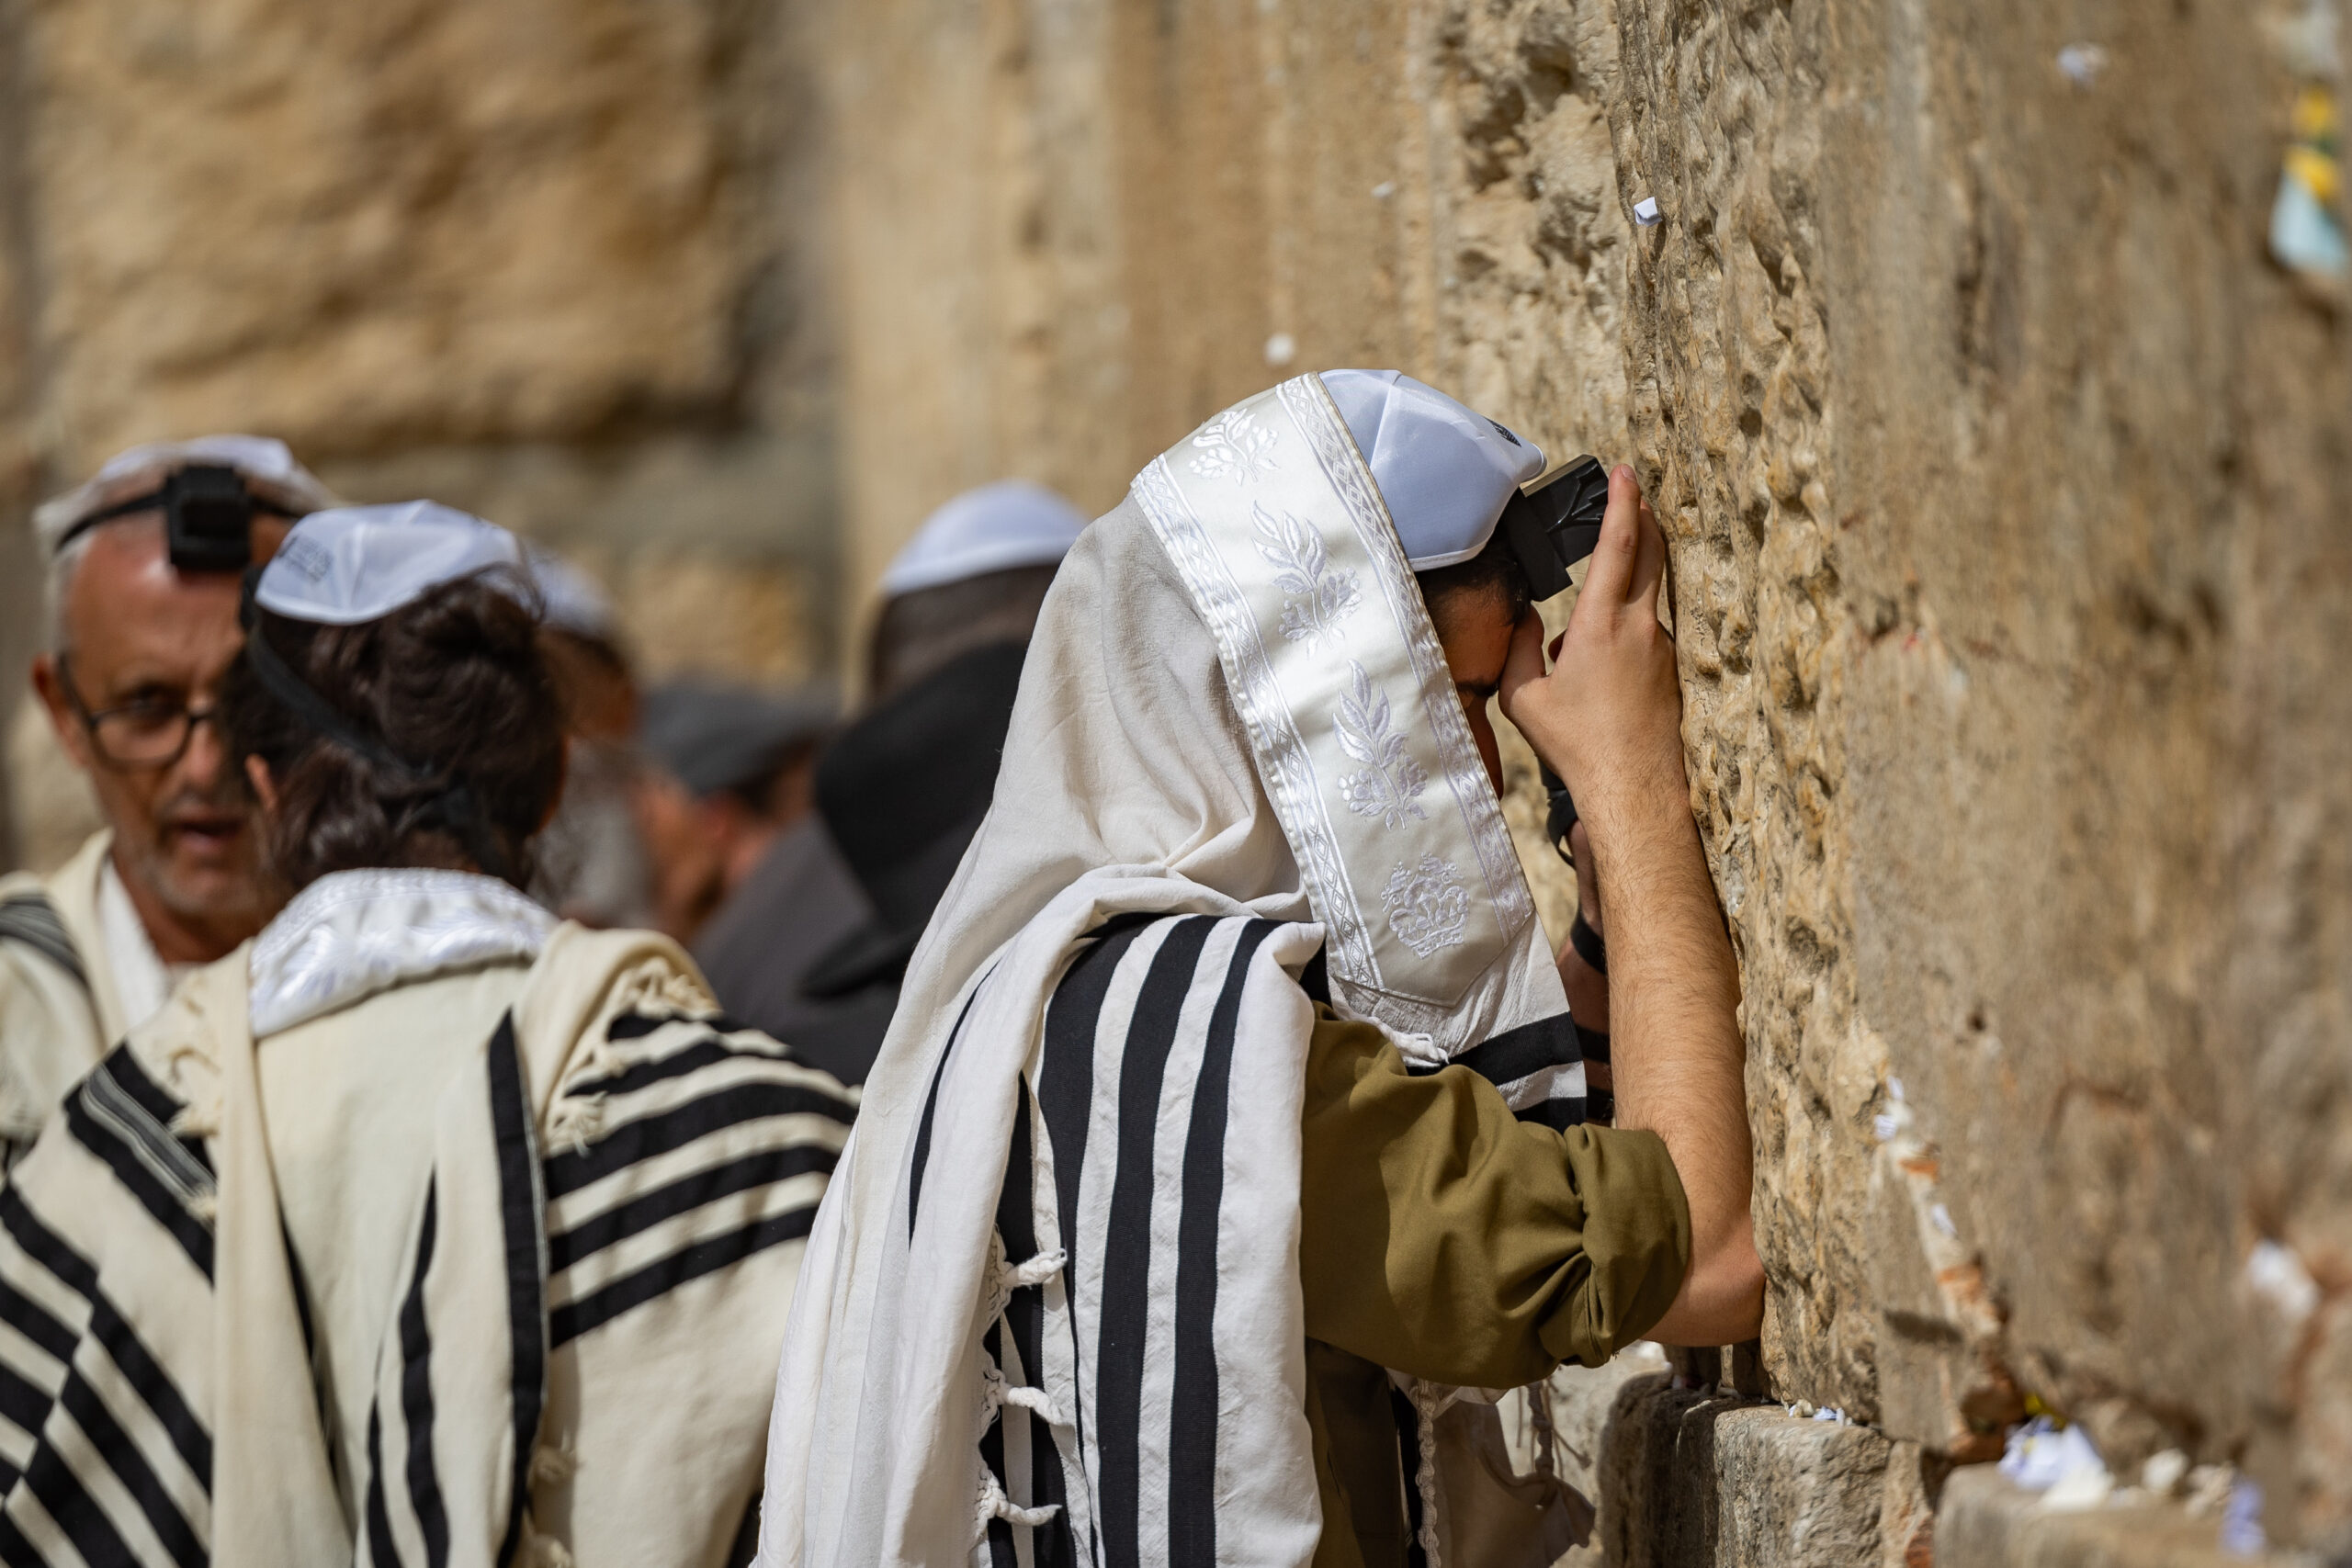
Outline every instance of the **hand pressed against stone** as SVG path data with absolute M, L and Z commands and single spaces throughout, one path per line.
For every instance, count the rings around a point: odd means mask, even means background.
M 1751 1159 L 1736 1021 L 1738 978 L 1689 805 L 1673 643 L 1657 617 L 1666 546 L 1629 468 L 1612 474 L 1610 503 L 1600 543 L 1552 669 L 1546 673 L 1540 628 L 1523 623 L 1515 633 L 1501 686 L 1502 709 L 1575 794 L 1599 897 L 1605 899 L 1610 925 L 1610 1005 L 1618 1127 L 1655 1130 L 1668 1144 L 1690 1206 L 1693 1261 L 1674 1306 L 1653 1332 L 1666 1343 L 1717 1345 L 1751 1338 L 1760 1327 L 1763 1282 L 1749 1217 Z

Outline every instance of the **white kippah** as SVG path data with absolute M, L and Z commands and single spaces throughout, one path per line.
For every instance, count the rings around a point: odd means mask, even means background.
M 413 602 L 433 588 L 493 567 L 522 567 L 523 552 L 513 534 L 473 516 L 424 500 L 393 504 L 341 508 L 314 513 L 297 523 L 261 575 L 254 597 L 260 606 L 284 617 L 316 624 L 348 626 L 375 620 Z
M 549 627 L 586 638 L 615 639 L 619 630 L 617 613 L 601 584 L 579 565 L 537 544 L 526 547 L 529 566 L 540 596 L 542 622 Z
M 1468 560 L 1486 546 L 1512 491 L 1544 470 L 1542 449 L 1442 393 L 1394 370 L 1337 369 L 1320 376 L 1373 474 L 1412 570 L 1424 570 Z
M 934 511 L 884 572 L 879 585 L 884 595 L 894 596 L 1013 568 L 1058 563 L 1075 542 L 1089 520 L 1063 497 L 1037 483 L 1016 479 L 996 482 L 964 492 Z
M 241 434 L 213 434 L 178 442 L 152 443 L 131 447 L 108 459 L 95 476 L 73 491 L 42 503 L 34 513 L 35 534 L 44 552 L 53 550 L 59 537 L 97 506 L 99 496 L 116 480 L 142 470 L 210 464 L 232 468 L 250 479 L 270 484 L 296 504 L 311 512 L 335 506 L 339 502 L 316 477 L 296 460 L 286 444 L 277 439 Z

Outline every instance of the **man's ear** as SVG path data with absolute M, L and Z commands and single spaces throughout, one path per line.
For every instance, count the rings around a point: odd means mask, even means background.
M 44 706 L 58 739 L 74 763 L 85 772 L 91 770 L 94 761 L 88 739 L 63 684 L 64 675 L 52 653 L 36 654 L 30 669 L 30 682 Z
M 267 763 L 261 756 L 249 754 L 244 760 L 246 777 L 266 815 L 275 816 L 278 804 L 278 793 Z

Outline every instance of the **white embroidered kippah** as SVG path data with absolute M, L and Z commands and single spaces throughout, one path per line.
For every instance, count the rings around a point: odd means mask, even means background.
M 893 596 L 1019 567 L 1058 563 L 1075 542 L 1089 520 L 1070 502 L 1049 489 L 1028 480 L 1013 479 L 989 484 L 962 493 L 935 510 L 884 571 L 879 586 L 885 595 Z
M 1374 477 L 1413 570 L 1424 570 L 1468 560 L 1485 547 L 1514 490 L 1544 471 L 1544 455 L 1535 445 L 1432 388 L 1393 370 L 1336 369 L 1320 376 Z
M 473 516 L 429 501 L 340 508 L 312 513 L 298 522 L 264 570 L 254 590 L 255 603 L 275 614 L 308 623 L 346 626 L 375 620 L 414 601 L 428 590 L 491 567 L 521 567 L 524 553 L 513 534 Z

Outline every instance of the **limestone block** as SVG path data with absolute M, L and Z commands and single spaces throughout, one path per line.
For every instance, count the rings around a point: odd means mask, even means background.
M 1622 1568 L 1849 1568 L 1861 1564 L 1906 1568 L 1929 1520 L 1918 1450 L 1862 1427 L 1791 1416 L 1780 1407 L 1668 1386 L 1662 1374 L 1626 1382 L 1612 1403 L 1601 1456 L 1598 1562 Z
M 594 0 L 401 0 L 356 6 L 265 0 L 177 7 L 131 0 L 44 0 L 28 7 L 28 172 L 45 292 L 38 323 L 52 368 L 46 401 L 62 471 L 77 472 L 131 439 L 184 434 L 228 422 L 280 434 L 310 452 L 372 449 L 416 439 L 579 438 L 628 421 L 720 407 L 739 376 L 738 318 L 754 265 L 731 164 L 726 73 L 744 51 L 721 6 Z
M 2019 1490 L 1989 1466 L 1955 1472 L 1945 1483 L 1934 1520 L 1933 1568 L 2256 1568 L 2266 1562 L 2280 1567 L 2311 1561 L 2290 1554 L 2238 1555 L 2222 1550 L 2214 1518 L 2195 1518 L 2176 1504 L 2155 1502 L 2060 1514 L 2043 1510 L 2039 1495 Z

